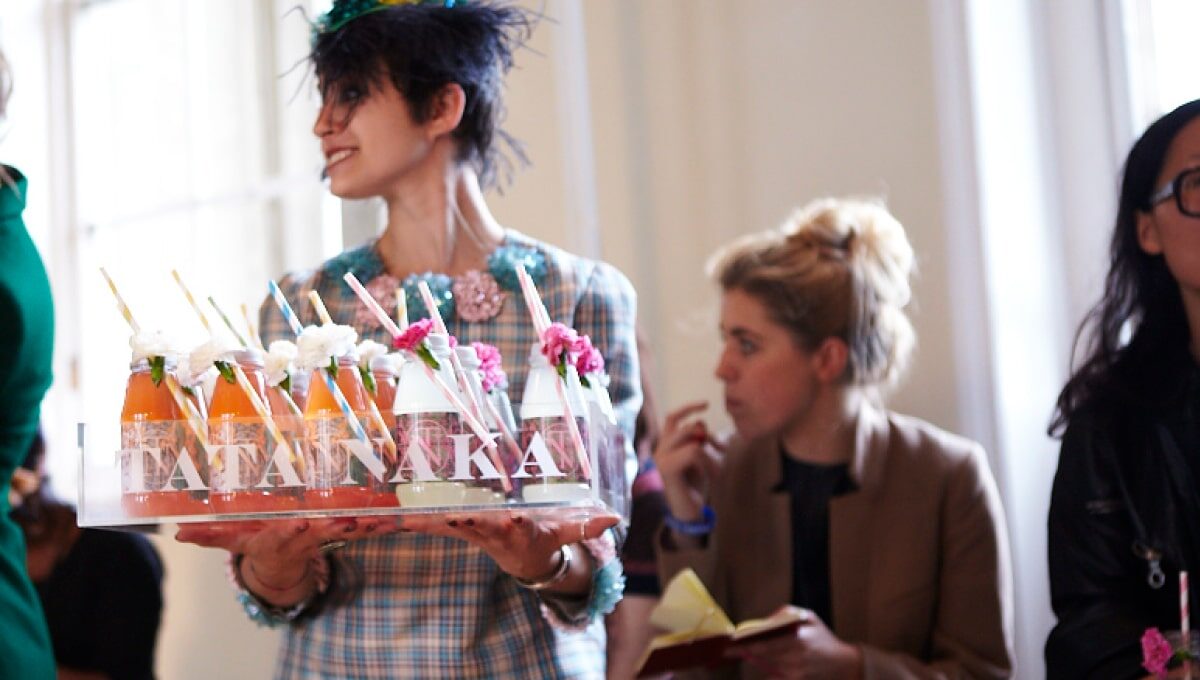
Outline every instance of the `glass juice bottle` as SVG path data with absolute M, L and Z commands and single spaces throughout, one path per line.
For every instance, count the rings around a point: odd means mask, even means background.
M 395 492 L 402 507 L 430 507 L 461 506 L 464 501 L 464 483 L 450 480 L 454 473 L 454 442 L 451 436 L 467 432 L 455 406 L 446 396 L 427 370 L 427 365 L 419 358 L 406 358 L 401 368 L 393 410 L 396 418 L 395 440 L 400 454 L 400 464 Z M 449 339 L 447 335 L 431 333 L 424 340 L 440 367 L 433 371 L 450 390 L 461 398 L 451 366 Z
M 526 502 L 572 502 L 587 499 L 591 494 L 588 472 L 591 465 L 590 457 L 588 411 L 584 402 L 576 368 L 568 364 L 565 382 L 542 353 L 540 343 L 535 343 L 530 350 L 530 368 L 520 405 L 521 425 L 520 443 L 523 454 L 521 464 L 514 477 L 523 479 L 522 496 Z M 559 382 L 569 403 L 582 441 L 583 451 L 579 452 L 570 430 L 558 389 Z
M 295 460 L 286 460 L 289 470 L 285 473 L 273 458 L 276 443 L 249 398 L 236 381 L 230 383 L 224 376 L 218 376 L 208 411 L 210 453 L 210 502 L 214 511 L 222 513 L 239 513 L 293 511 L 302 508 L 303 482 L 289 483 L 289 479 L 298 480 L 296 468 Z M 242 370 L 264 408 L 270 413 L 261 351 L 246 349 L 233 353 L 233 359 Z M 289 442 L 293 455 L 297 455 L 295 443 Z
M 195 438 L 187 435 L 188 429 L 165 383 L 154 384 L 149 360 L 143 359 L 131 364 L 121 416 L 121 451 L 122 505 L 127 515 L 141 517 L 206 514 L 209 510 L 203 472 L 203 452 Z M 167 371 L 174 370 L 173 362 L 168 361 L 163 368 Z
M 353 354 L 337 359 L 338 369 L 335 382 L 370 439 L 369 446 L 360 441 L 326 383 L 327 369 L 323 367 L 312 370 L 304 419 L 306 428 L 307 504 L 309 508 L 346 509 L 395 506 L 397 502 L 388 484 L 389 475 L 395 472 L 395 464 L 384 446 L 382 434 L 371 420 L 368 403 L 370 397 L 363 384 Z

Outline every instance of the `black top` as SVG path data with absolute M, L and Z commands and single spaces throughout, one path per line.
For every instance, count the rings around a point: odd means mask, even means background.
M 114 680 L 153 679 L 154 650 L 162 609 L 161 582 L 164 571 L 159 556 L 147 539 L 137 534 L 84 528 L 67 556 L 57 564 L 48 579 L 35 585 L 46 614 L 57 664 L 70 669 L 103 673 Z
M 1179 629 L 1179 570 L 1188 569 L 1194 578 L 1200 571 L 1200 375 L 1191 367 L 1178 371 L 1172 384 L 1149 397 L 1133 399 L 1114 390 L 1074 414 L 1064 435 L 1049 510 L 1048 538 L 1051 602 L 1058 619 L 1045 647 L 1049 678 L 1142 678 L 1140 637 L 1147 627 Z M 1191 611 L 1199 603 L 1194 585 L 1191 589 Z M 1161 569 L 1162 583 L 1152 581 L 1151 575 Z
M 776 490 L 790 494 L 792 531 L 793 583 L 791 603 L 811 610 L 832 629 L 833 625 L 830 591 L 829 560 L 829 502 L 831 498 L 852 490 L 854 486 L 848 472 L 848 464 L 822 465 L 798 461 L 781 450 L 783 478 Z

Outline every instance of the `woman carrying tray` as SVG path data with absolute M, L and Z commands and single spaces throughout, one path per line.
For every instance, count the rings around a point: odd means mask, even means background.
M 507 166 L 497 142 L 514 143 L 501 131 L 503 75 L 532 26 L 529 13 L 501 2 L 438 2 L 339 1 L 315 23 L 312 59 L 324 103 L 313 130 L 321 141 L 332 193 L 343 198 L 382 197 L 387 205 L 387 227 L 375 241 L 340 254 L 311 271 L 289 274 L 280 283 L 285 296 L 296 302 L 317 290 L 335 322 L 355 326 L 361 337 L 391 341 L 342 280 L 351 272 L 386 304 L 400 285 L 412 290 L 421 279 L 432 287 L 449 331 L 462 343 L 483 342 L 497 346 L 505 357 L 514 395 L 522 393 L 529 349 L 537 338 L 512 265 L 523 262 L 535 280 L 551 317 L 589 336 L 607 360 L 614 406 L 627 442 L 641 401 L 634 330 L 635 294 L 626 277 L 607 264 L 585 260 L 499 225 L 482 196 Z M 609 528 L 616 518 L 569 523 L 484 513 L 447 520 L 371 518 L 279 522 L 257 532 L 220 524 L 182 528 L 178 539 L 228 549 L 244 604 L 254 618 L 271 625 L 287 625 L 278 663 L 278 677 L 602 677 L 605 641 L 599 619 L 619 600 L 621 576 Z M 269 298 L 262 308 L 263 342 L 290 336 L 289 329 Z M 330 556 L 322 548 L 339 538 L 359 539 Z M 304 323 L 317 322 L 307 305 L 299 305 Z

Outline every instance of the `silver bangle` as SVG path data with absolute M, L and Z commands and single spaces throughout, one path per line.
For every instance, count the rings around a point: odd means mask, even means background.
M 572 552 L 568 544 L 560 546 L 559 553 L 561 557 L 559 565 L 549 577 L 540 580 L 532 581 L 518 577 L 514 577 L 517 583 L 521 586 L 527 589 L 536 591 L 546 589 L 555 585 L 564 580 L 569 572 L 572 560 Z

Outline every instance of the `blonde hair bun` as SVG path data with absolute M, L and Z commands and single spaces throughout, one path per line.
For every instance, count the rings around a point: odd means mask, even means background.
M 805 343 L 816 344 L 830 336 L 845 339 L 851 352 L 846 379 L 855 384 L 894 383 L 903 372 L 915 343 L 915 333 L 903 309 L 912 297 L 910 280 L 914 267 L 914 253 L 902 225 L 879 200 L 821 198 L 794 211 L 779 228 L 741 238 L 720 251 L 710 263 L 710 271 L 726 290 L 738 288 L 762 299 L 777 322 L 788 328 Z

